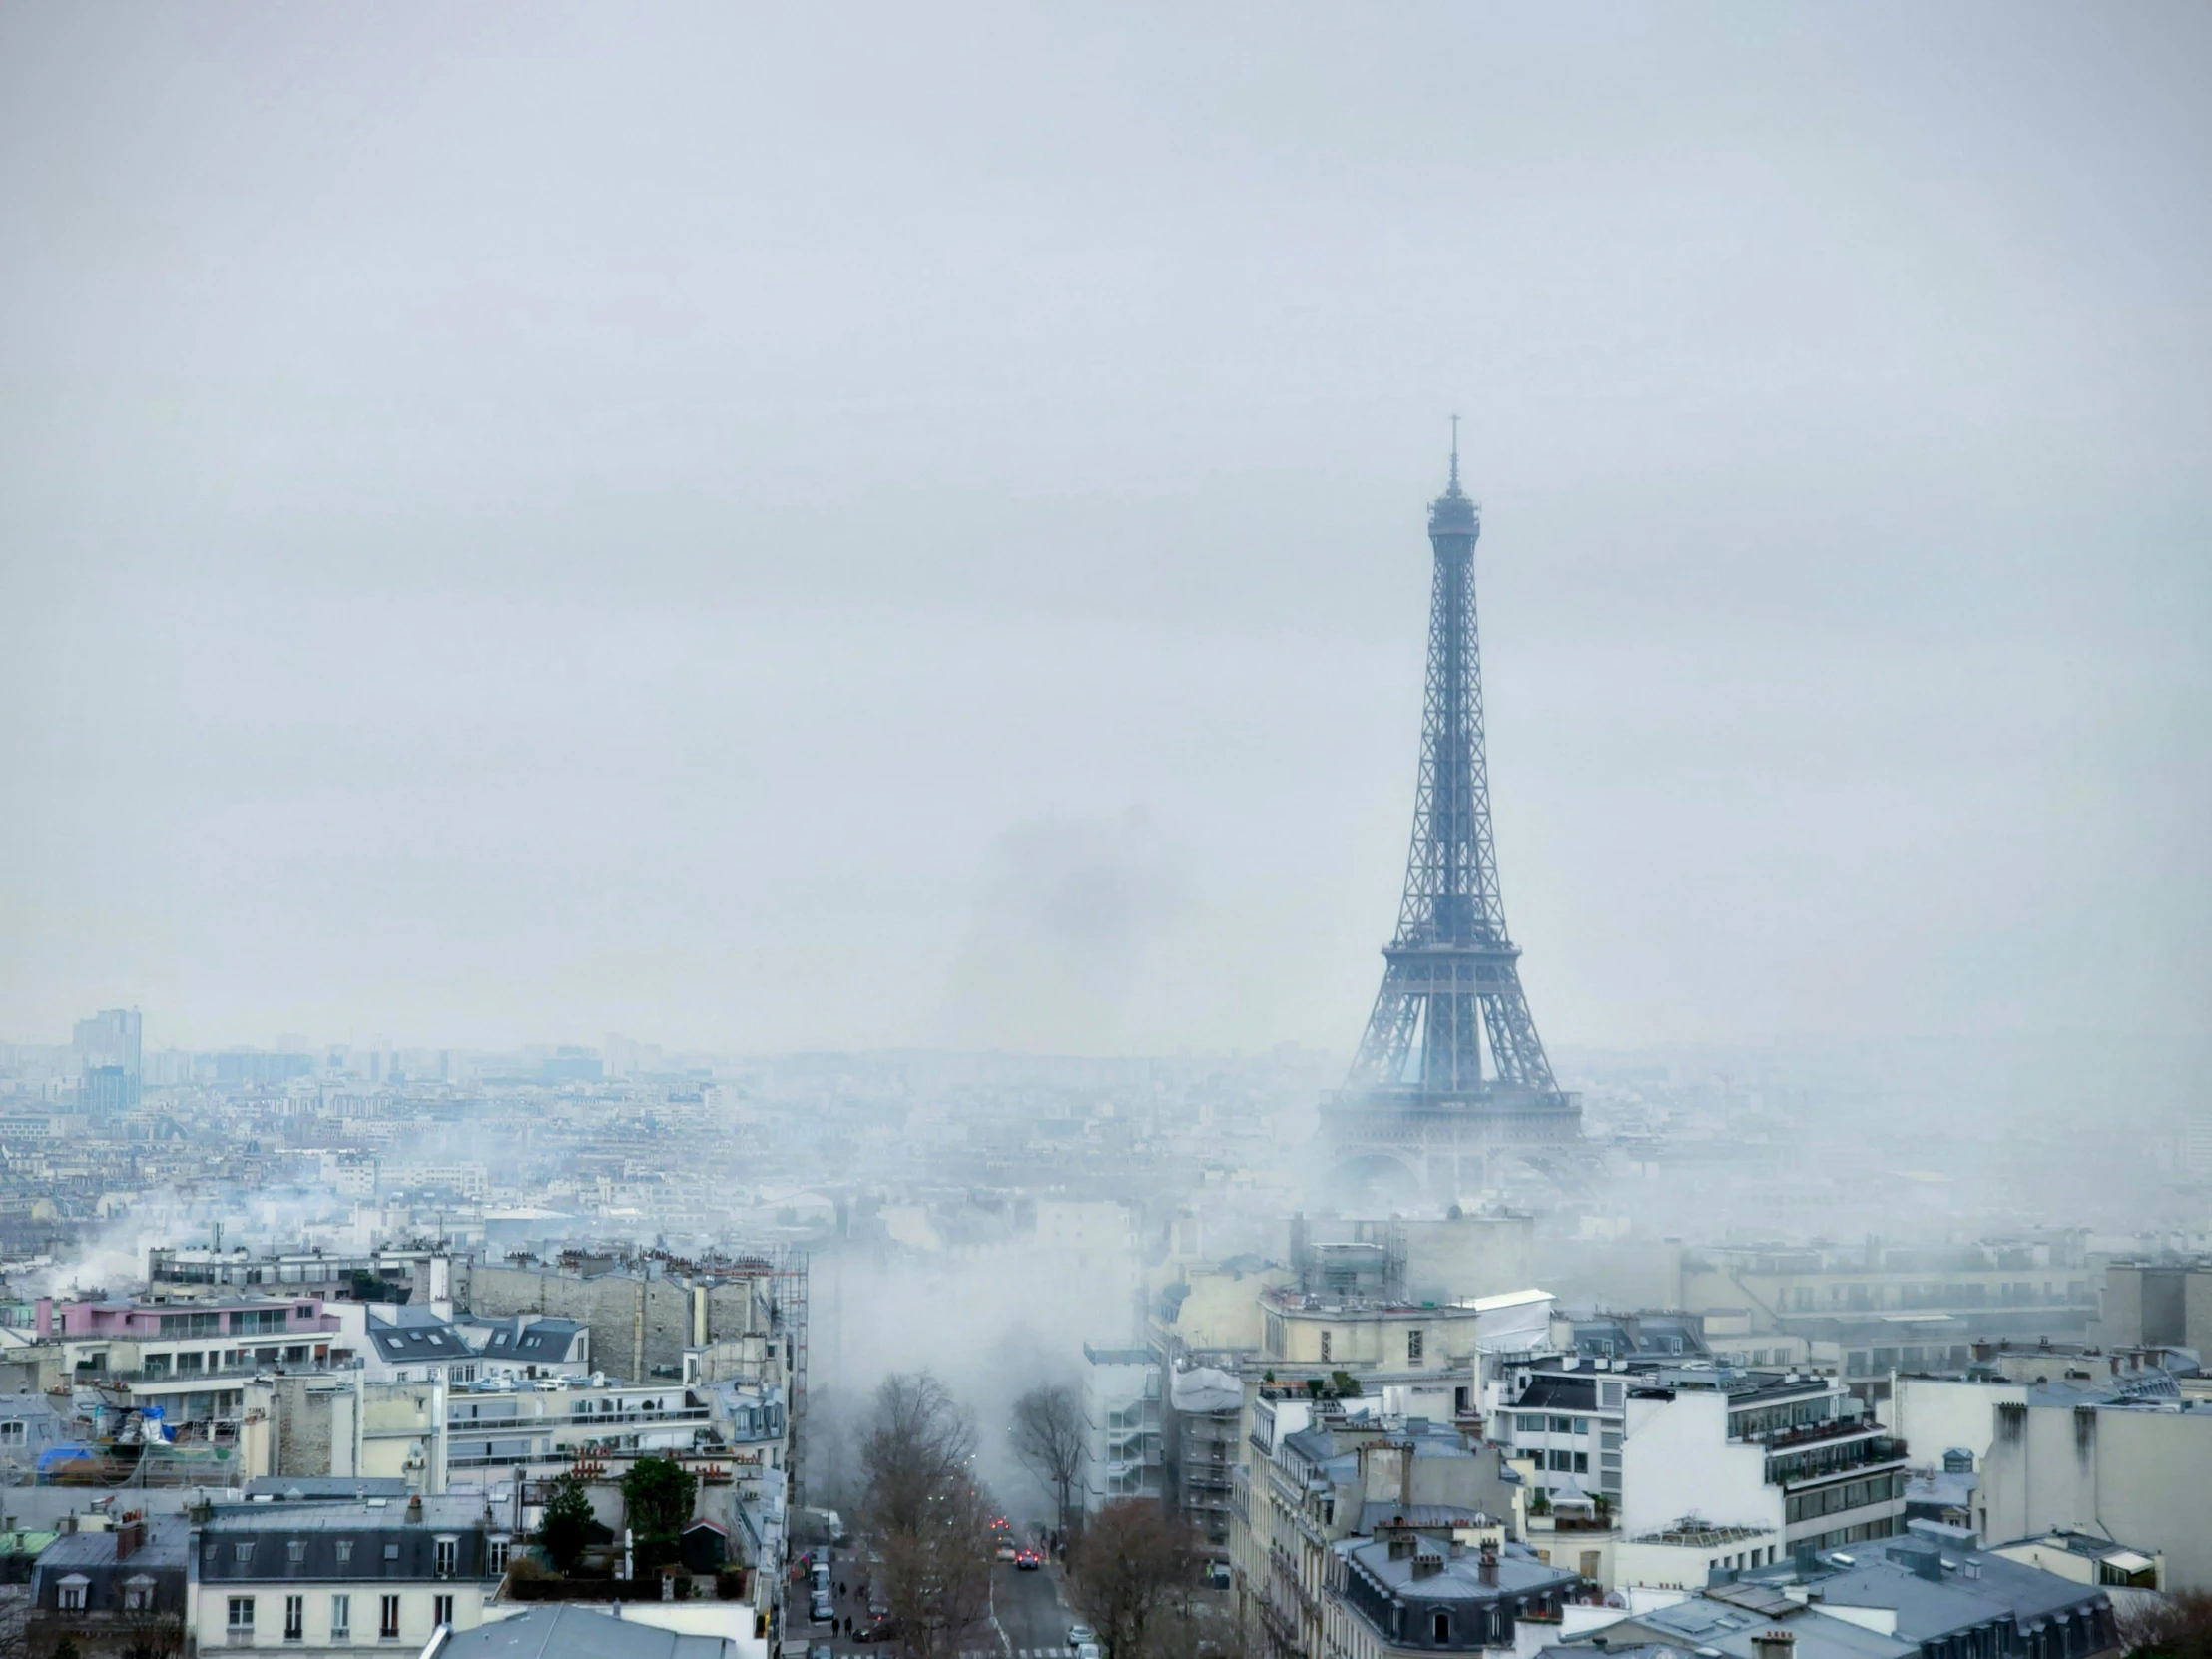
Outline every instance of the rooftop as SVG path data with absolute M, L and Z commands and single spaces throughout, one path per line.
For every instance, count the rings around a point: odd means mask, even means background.
M 674 1632 L 575 1604 L 536 1605 L 524 1613 L 452 1635 L 434 1651 L 436 1659 L 727 1659 L 736 1652 L 734 1644 L 722 1637 Z
M 1353 1568 L 1394 1597 L 1414 1593 L 1421 1601 L 1488 1601 L 1540 1592 L 1578 1582 L 1576 1572 L 1542 1562 L 1526 1547 L 1508 1542 L 1498 1552 L 1496 1585 L 1481 1583 L 1479 1555 L 1471 1551 L 1443 1557 L 1440 1569 L 1420 1577 L 1414 1590 L 1417 1555 L 1402 1555 L 1392 1560 L 1388 1538 L 1351 1538 L 1334 1545 Z M 1433 1560 L 1434 1545 L 1426 1547 Z

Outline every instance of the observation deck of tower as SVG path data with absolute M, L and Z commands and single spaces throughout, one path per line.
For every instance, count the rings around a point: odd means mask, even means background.
M 1322 1134 L 1338 1169 L 1349 1175 L 1413 1174 L 1437 1197 L 1484 1186 L 1488 1161 L 1501 1149 L 1579 1144 L 1580 1100 L 1558 1087 L 1528 1007 L 1500 896 L 1490 815 L 1474 568 L 1481 510 L 1460 486 L 1455 417 L 1448 486 L 1430 505 L 1428 525 L 1433 561 L 1422 737 L 1410 846 L 1395 933 L 1384 949 L 1384 978 L 1346 1083 L 1322 1108 Z

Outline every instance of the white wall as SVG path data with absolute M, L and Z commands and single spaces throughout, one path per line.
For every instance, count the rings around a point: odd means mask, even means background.
M 1784 1527 L 1784 1493 L 1764 1481 L 1765 1453 L 1760 1446 L 1727 1441 L 1727 1396 L 1716 1390 L 1684 1390 L 1671 1400 L 1628 1399 L 1624 1436 L 1621 1511 L 1624 1536 L 1635 1539 L 1691 1514 L 1712 1524 L 1761 1528 L 1780 1535 Z
M 1940 1467 L 1943 1452 L 1952 1448 L 1968 1449 L 1974 1453 L 1976 1470 L 1980 1468 L 1994 1434 L 1995 1405 L 2024 1402 L 2027 1392 L 2025 1384 L 1976 1382 L 1901 1377 L 1895 1381 L 1892 1398 L 1881 1405 L 1877 1415 L 1892 1432 L 1906 1441 L 1914 1464 Z
M 1769 1564 L 1783 1555 L 1780 1533 L 1764 1532 L 1724 1545 L 1704 1547 L 1623 1541 L 1615 1546 L 1612 1588 L 1643 1587 L 1699 1591 L 1707 1584 L 1710 1569 L 1717 1566 L 1749 1566 Z
M 2171 1411 L 2027 1407 L 2021 1437 L 1993 1441 L 1976 1504 L 1985 1540 L 2003 1544 L 2059 1525 L 2098 1531 L 2144 1552 L 2166 1554 L 2168 1590 L 2212 1590 L 2212 1410 Z

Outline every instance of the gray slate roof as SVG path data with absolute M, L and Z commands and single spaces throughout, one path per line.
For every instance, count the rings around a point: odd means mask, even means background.
M 487 1334 L 479 1353 L 494 1359 L 515 1359 L 537 1363 L 558 1363 L 566 1360 L 576 1335 L 583 1327 L 577 1322 L 562 1319 L 516 1317 L 472 1322 L 486 1328 Z
M 724 1638 L 669 1632 L 590 1608 L 566 1604 L 538 1605 L 515 1617 L 454 1634 L 436 1652 L 436 1659 L 734 1659 L 735 1646 Z
M 1974 1567 L 1975 1577 L 1960 1571 L 1945 1572 L 1940 1582 L 1919 1576 L 1902 1556 L 1930 1552 L 1916 1542 L 1871 1542 L 1819 1557 L 1831 1570 L 1815 1579 L 1829 1605 L 1895 1608 L 1898 1635 L 1919 1643 L 2010 1616 L 2022 1626 L 2067 1608 L 2096 1606 L 2110 1600 L 2101 1589 L 1999 1557 L 1939 1552 L 1942 1559 Z M 1837 1557 L 1848 1556 L 1852 1565 L 1842 1567 Z
M 370 1314 L 365 1321 L 366 1335 L 386 1363 L 398 1364 L 471 1358 L 472 1352 L 449 1323 L 431 1316 L 408 1318 L 406 1309 L 401 1309 L 399 1322 L 387 1323 Z
M 1781 1624 L 1796 1640 L 1796 1659 L 1903 1659 L 1920 1651 L 1915 1642 L 1874 1632 L 1842 1619 L 1807 1613 L 1790 1603 L 1787 1613 L 1771 1607 L 1764 1612 L 1705 1596 L 1694 1596 L 1682 1603 L 1641 1614 L 1594 1634 L 1615 1634 L 1607 1652 L 1616 1652 L 1622 1636 L 1650 1637 L 1689 1650 L 1714 1649 L 1734 1659 L 1755 1659 L 1753 1638 Z
M 1476 1553 L 1447 1557 L 1441 1571 L 1415 1581 L 1412 1557 L 1390 1558 L 1387 1539 L 1347 1539 L 1335 1545 L 1356 1569 L 1393 1594 L 1427 1603 L 1457 1600 L 1484 1602 L 1533 1594 L 1576 1583 L 1580 1576 L 1573 1571 L 1543 1563 L 1522 1545 L 1509 1543 L 1499 1552 L 1497 1585 L 1480 1583 Z
M 400 1501 L 281 1502 L 231 1504 L 216 1507 L 199 1528 L 201 1581 L 264 1582 L 372 1580 L 425 1581 L 436 1578 L 435 1542 L 440 1536 L 456 1539 L 455 1579 L 487 1577 L 484 1501 L 474 1494 L 426 1497 L 420 1519 L 408 1520 L 409 1506 Z

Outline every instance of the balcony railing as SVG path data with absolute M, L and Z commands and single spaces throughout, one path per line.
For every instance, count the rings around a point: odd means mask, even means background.
M 1890 1465 L 1902 1465 L 1907 1459 L 1907 1443 L 1902 1440 L 1880 1435 L 1794 1451 L 1767 1459 L 1767 1478 L 1787 1486 Z
M 1746 1442 L 1763 1444 L 1770 1452 L 1880 1432 L 1880 1424 L 1865 1418 L 1839 1418 L 1742 1435 Z

